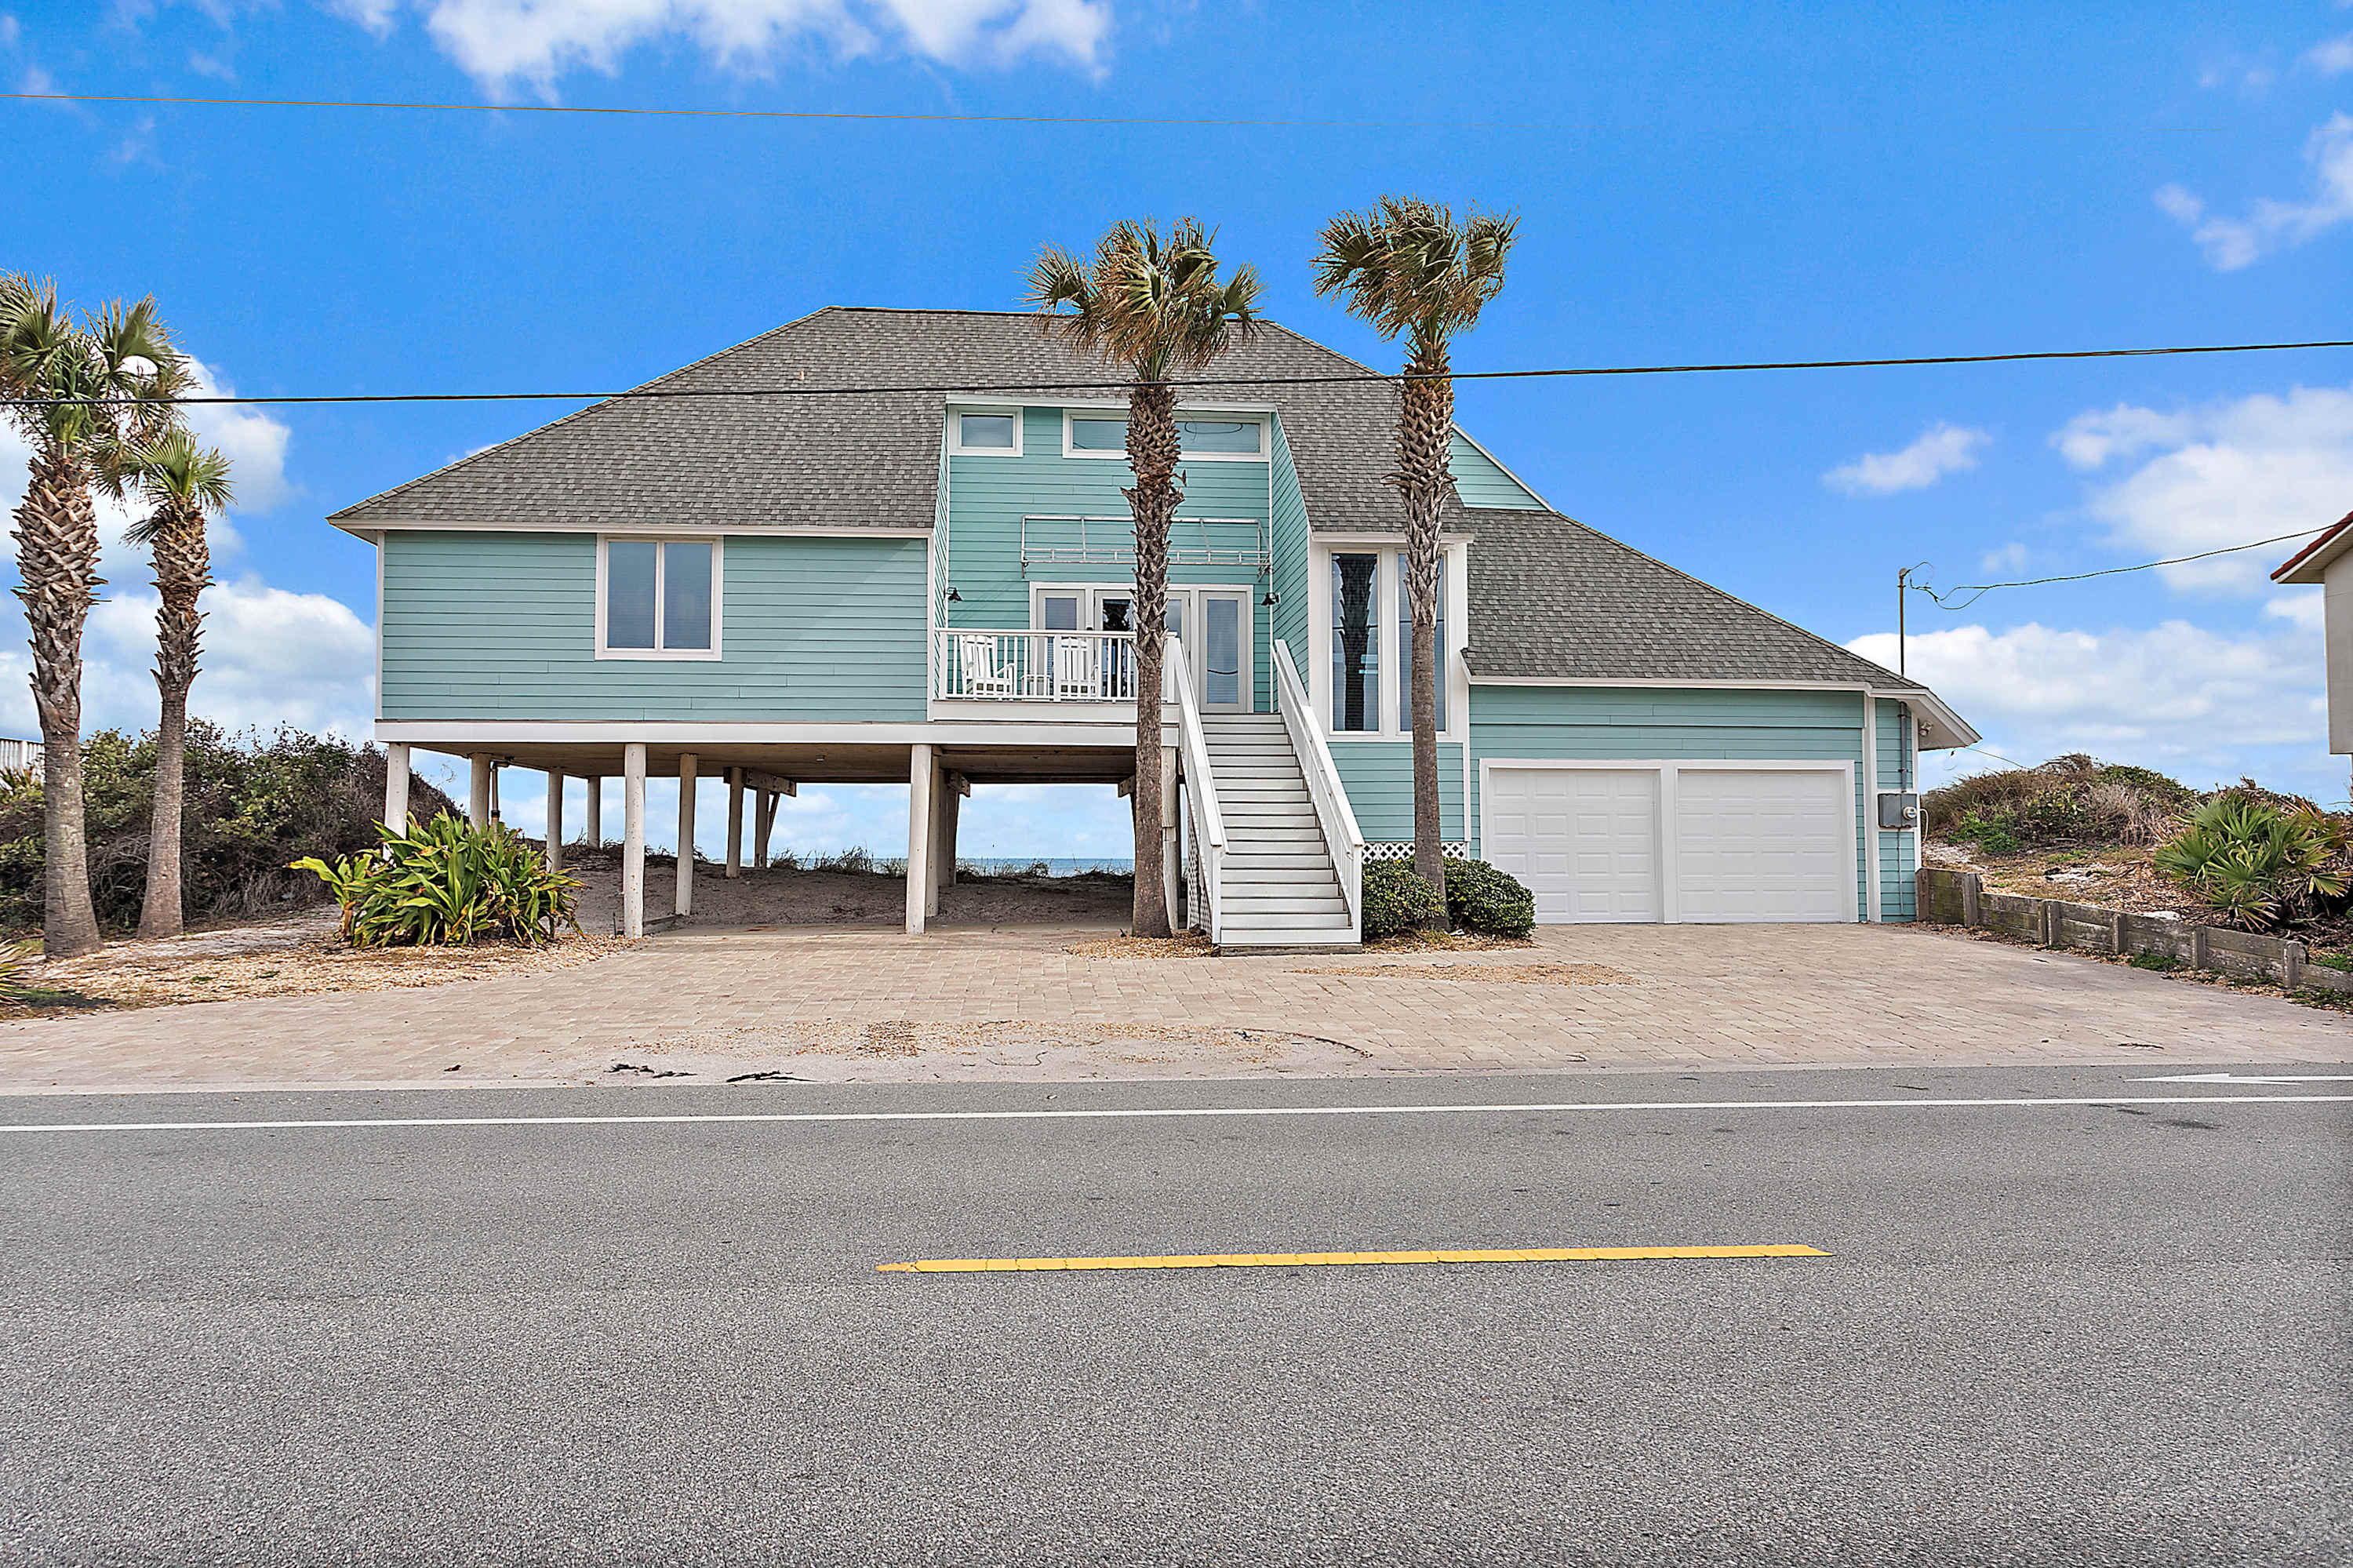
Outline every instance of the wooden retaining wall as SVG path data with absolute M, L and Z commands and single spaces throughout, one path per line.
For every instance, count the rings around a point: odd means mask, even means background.
M 1925 922 L 1985 928 L 2043 946 L 2116 955 L 2162 954 L 2192 968 L 2278 983 L 2292 991 L 2307 987 L 2353 992 L 2353 973 L 2307 963 L 2305 946 L 2297 941 L 2073 903 L 1985 892 L 1977 873 L 1927 866 L 1916 874 L 1918 919 Z

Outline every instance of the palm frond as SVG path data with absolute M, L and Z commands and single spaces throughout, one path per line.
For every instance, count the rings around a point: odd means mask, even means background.
M 1318 294 L 1345 296 L 1347 310 L 1388 339 L 1405 334 L 1418 351 L 1437 344 L 1471 327 L 1503 287 L 1506 261 L 1516 230 L 1515 216 L 1472 211 L 1459 225 L 1451 209 L 1413 196 L 1384 196 L 1372 211 L 1342 213 L 1326 225 L 1314 266 Z
M 1144 383 L 1164 380 L 1176 369 L 1199 367 L 1256 335 L 1260 283 L 1256 272 L 1245 265 L 1220 282 L 1213 233 L 1192 217 L 1180 217 L 1164 231 L 1148 220 L 1123 220 L 1108 229 L 1086 261 L 1058 247 L 1047 248 L 1030 271 L 1027 302 L 1039 312 L 1040 329 L 1079 351 L 1126 368 Z

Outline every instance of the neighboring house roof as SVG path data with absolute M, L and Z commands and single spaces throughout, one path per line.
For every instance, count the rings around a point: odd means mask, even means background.
M 622 521 L 649 525 L 930 527 L 934 517 L 944 395 L 931 392 L 849 397 L 691 397 L 605 401 L 334 514 L 330 520 L 356 531 L 407 524 L 589 527 Z M 830 306 L 648 384 L 638 390 L 921 386 L 966 389 L 1004 383 L 1039 383 L 1038 394 L 1006 394 L 1007 401 L 1051 397 L 1051 384 L 1118 382 L 1119 372 L 1043 337 L 1034 314 Z M 1393 383 L 1205 388 L 1183 396 L 1189 407 L 1273 405 L 1280 412 L 1310 516 L 1317 530 L 1402 530 L 1398 494 L 1383 478 L 1393 467 L 1398 395 Z M 1271 323 L 1254 344 L 1226 355 L 1202 376 L 1284 377 L 1362 372 L 1366 367 Z M 1079 400 L 1118 400 L 1116 388 L 1074 394 Z M 1447 523 L 1460 526 L 1461 511 L 1451 497 Z
M 1466 659 L 1474 680 L 1796 684 L 1863 687 L 1917 701 L 1944 746 L 1974 744 L 1979 736 L 1922 685 L 1568 518 L 1548 511 L 1479 509 L 1466 514 L 1473 536 L 1468 588 L 1471 635 Z
M 2288 584 L 2321 584 L 2326 569 L 2349 547 L 2353 547 L 2353 513 L 2323 532 L 2270 574 L 2272 580 Z

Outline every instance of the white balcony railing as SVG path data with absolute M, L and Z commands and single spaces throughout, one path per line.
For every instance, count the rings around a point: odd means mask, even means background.
M 1135 695 L 1135 651 L 1133 632 L 1006 630 L 935 627 L 931 655 L 934 699 L 1027 702 L 1133 702 Z

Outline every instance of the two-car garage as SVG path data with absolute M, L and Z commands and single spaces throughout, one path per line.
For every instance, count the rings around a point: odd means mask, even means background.
M 1841 922 L 1857 918 L 1856 796 L 1851 763 L 1796 761 L 1511 760 L 1490 758 L 1480 763 L 1481 840 L 1483 857 L 1531 888 L 1539 924 Z

